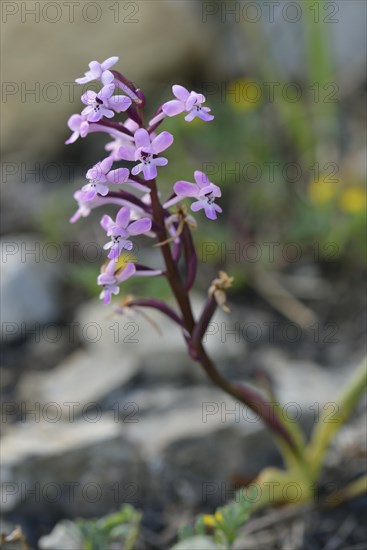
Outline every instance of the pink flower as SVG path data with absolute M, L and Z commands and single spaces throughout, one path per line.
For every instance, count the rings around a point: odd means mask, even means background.
M 70 219 L 70 223 L 74 223 L 82 217 L 86 217 L 90 214 L 91 210 L 91 205 L 87 203 L 85 199 L 85 195 L 81 190 L 77 190 L 73 195 L 75 199 L 78 203 L 78 209 Z
M 177 99 L 167 102 L 162 105 L 162 110 L 164 114 L 170 117 L 174 116 L 183 112 L 188 112 L 184 119 L 189 122 L 197 117 L 205 121 L 210 121 L 214 119 L 214 116 L 208 113 L 212 110 L 207 107 L 203 107 L 202 104 L 207 100 L 203 94 L 199 94 L 194 91 L 190 92 L 182 86 L 178 85 L 174 85 L 172 88 L 173 93 Z
M 82 102 L 87 106 L 83 109 L 82 113 L 86 118 L 88 122 L 98 122 L 103 117 L 110 118 L 114 117 L 115 112 L 122 112 L 127 110 L 130 106 L 132 102 L 131 99 L 126 96 L 119 95 L 113 96 L 114 89 L 115 89 L 114 85 L 110 84 L 105 86 L 97 93 L 90 90 L 83 94 L 81 98 Z
M 86 115 L 72 114 L 68 121 L 68 126 L 73 132 L 69 139 L 64 143 L 69 144 L 74 143 L 79 137 L 83 138 L 87 135 L 93 132 L 103 132 L 109 134 L 110 137 L 113 137 L 117 140 L 126 138 L 122 143 L 131 143 L 131 146 L 135 152 L 133 136 L 129 136 L 116 129 L 99 122 L 93 123 L 88 121 Z M 119 160 L 118 158 L 114 158 L 114 160 Z M 107 147 L 106 145 L 106 150 L 110 150 Z
M 195 212 L 204 209 L 206 217 L 213 220 L 217 219 L 217 212 L 221 213 L 222 211 L 221 207 L 215 203 L 215 199 L 221 196 L 221 191 L 218 186 L 210 182 L 206 174 L 200 171 L 195 171 L 194 175 L 196 184 L 185 181 L 179 181 L 175 183 L 174 190 L 177 196 L 165 203 L 164 207 L 167 208 L 187 197 L 195 198 L 197 200 L 191 204 L 191 210 Z
M 113 92 L 111 85 L 105 85 L 98 94 L 96 92 L 89 90 L 82 95 L 81 99 L 83 103 L 88 106 L 83 109 L 82 114 L 86 116 L 89 122 L 97 122 L 104 116 L 107 118 L 111 118 L 115 115 L 114 111 L 109 108 L 107 101 L 111 96 Z
M 163 157 L 157 157 L 157 155 L 168 148 L 173 142 L 173 136 L 168 132 L 164 131 L 151 140 L 151 137 L 147 130 L 140 128 L 134 133 L 135 145 L 135 149 L 134 153 L 130 148 L 124 146 L 120 148 L 119 153 L 122 159 L 140 161 L 131 171 L 132 175 L 136 175 L 143 171 L 145 180 L 153 180 L 157 175 L 157 166 L 164 166 L 168 164 L 168 160 Z
M 111 57 L 101 63 L 96 61 L 92 61 L 89 65 L 90 70 L 86 72 L 84 77 L 78 78 L 74 81 L 79 84 L 84 84 L 94 80 L 101 80 L 104 85 L 109 84 L 114 81 L 114 76 L 111 71 L 107 70 L 109 69 L 118 62 L 119 58 L 117 57 Z
M 161 270 L 155 270 L 142 266 L 135 265 L 133 262 L 129 262 L 128 259 L 124 262 L 122 267 L 118 267 L 115 261 L 111 260 L 103 272 L 98 276 L 97 283 L 103 287 L 100 297 L 105 305 L 111 303 L 112 294 L 117 295 L 119 292 L 119 284 L 134 275 L 147 277 L 148 276 L 155 276 L 163 274 Z
M 112 157 L 108 157 L 94 166 L 87 172 L 86 177 L 90 182 L 82 187 L 82 191 L 84 194 L 84 200 L 87 201 L 93 200 L 97 194 L 104 196 L 108 195 L 109 189 L 108 185 L 125 183 L 129 176 L 129 170 L 125 168 L 121 168 L 111 171 L 113 161 Z
M 133 244 L 128 238 L 132 236 L 140 235 L 149 232 L 152 226 L 152 220 L 149 218 L 142 218 L 136 221 L 130 222 L 131 214 L 130 209 L 126 207 L 122 207 L 117 214 L 115 222 L 109 215 L 104 215 L 101 220 L 101 225 L 107 233 L 107 236 L 111 236 L 111 241 L 107 243 L 104 247 L 105 250 L 111 249 L 107 258 L 117 260 L 123 249 L 128 250 L 132 250 Z
M 97 278 L 98 285 L 101 285 L 103 289 L 100 294 L 100 299 L 102 299 L 104 304 L 108 304 L 111 302 L 112 294 L 117 295 L 120 289 L 118 285 L 122 282 L 126 280 L 136 272 L 136 268 L 133 262 L 128 262 L 125 267 L 121 270 L 116 270 L 116 265 L 114 261 L 110 261 L 104 272 Z
M 80 136 L 83 138 L 88 134 L 89 128 L 89 124 L 86 117 L 78 114 L 73 114 L 68 120 L 68 127 L 72 130 L 73 134 L 70 137 L 64 144 L 70 144 L 75 142 Z

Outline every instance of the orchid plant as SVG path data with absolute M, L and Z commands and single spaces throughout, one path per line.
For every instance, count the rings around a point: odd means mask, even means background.
M 120 73 L 112 69 L 118 58 L 112 57 L 101 63 L 93 60 L 84 76 L 75 81 L 84 85 L 95 80 L 102 84 L 99 92 L 88 90 L 81 97 L 85 107 L 80 114 L 73 114 L 67 122 L 72 134 L 66 143 L 71 143 L 93 132 L 104 132 L 112 140 L 104 146 L 108 154 L 87 171 L 86 178 L 89 182 L 73 194 L 79 207 L 71 219 L 72 223 L 89 215 L 92 209 L 114 205 L 117 209 L 115 219 L 103 212 L 100 223 L 109 240 L 104 247 L 108 252 L 97 281 L 101 289 L 100 297 L 104 304 L 111 304 L 112 295 L 118 295 L 123 282 L 132 277 L 165 276 L 175 298 L 176 308 L 157 298 L 148 299 L 129 297 L 116 305 L 116 313 L 129 315 L 147 308 L 155 308 L 180 327 L 190 357 L 200 365 L 214 384 L 255 412 L 272 431 L 284 458 L 288 470 L 267 469 L 257 480 L 261 486 L 269 481 L 277 483 L 277 502 L 283 498 L 282 487 L 291 480 L 301 483 L 304 488 L 304 498 L 311 498 L 311 487 L 319 473 L 326 448 L 332 436 L 349 415 L 366 386 L 364 365 L 341 400 L 338 417 L 333 424 L 319 423 L 308 446 L 299 426 L 284 415 L 269 387 L 261 391 L 242 383 L 226 379 L 209 356 L 202 341 L 218 306 L 228 313 L 226 294 L 234 279 L 222 271 L 209 285 L 207 300 L 198 318 L 194 317 L 189 293 L 195 282 L 198 264 L 192 233 L 198 222 L 189 212 L 183 201 L 189 198 L 191 211 L 214 221 L 222 211 L 216 200 L 221 198 L 221 189 L 200 170 L 194 172 L 193 181 L 178 180 L 172 184 L 172 194 L 162 199 L 157 180 L 158 175 L 168 163 L 169 150 L 175 141 L 173 135 L 166 131 L 156 131 L 168 117 L 182 116 L 187 123 L 199 117 L 204 122 L 214 121 L 211 109 L 204 105 L 206 98 L 201 94 L 178 85 L 172 87 L 174 98 L 162 104 L 148 124 L 144 124 L 144 109 L 146 101 L 143 92 Z M 163 255 L 164 269 L 141 265 L 132 254 L 134 237 L 144 235 L 155 240 L 154 247 Z M 112 168 L 121 161 L 133 163 L 131 168 Z M 116 120 L 116 115 L 125 112 L 125 121 Z
M 101 82 L 100 92 L 86 90 L 80 98 L 85 106 L 81 113 L 72 115 L 67 122 L 72 134 L 65 143 L 69 144 L 94 132 L 106 133 L 112 139 L 105 147 L 108 155 L 95 164 L 86 174 L 87 183 L 74 194 L 79 207 L 71 219 L 72 223 L 89 215 L 92 209 L 115 205 L 117 210 L 115 220 L 103 212 L 101 225 L 109 240 L 104 248 L 109 251 L 97 281 L 101 289 L 100 297 L 104 304 L 110 304 L 113 295 L 118 295 L 123 282 L 132 277 L 166 276 L 177 304 L 176 309 L 156 298 L 146 299 L 129 297 L 116 307 L 116 313 L 128 313 L 144 308 L 153 308 L 168 316 L 181 329 L 190 357 L 200 365 L 215 384 L 259 414 L 270 428 L 277 433 L 292 452 L 297 453 L 297 449 L 288 430 L 270 410 L 262 394 L 243 384 L 229 381 L 220 373 L 204 347 L 203 337 L 218 306 L 227 312 L 226 293 L 234 280 L 222 271 L 209 287 L 207 300 L 198 319 L 194 318 L 189 294 L 195 282 L 198 263 L 191 231 L 198 225 L 183 201 L 189 198 L 191 211 L 214 221 L 223 210 L 217 202 L 221 195 L 220 187 L 209 180 L 206 174 L 198 170 L 193 175 L 193 181 L 179 180 L 173 183 L 171 195 L 162 200 L 157 181 L 158 172 L 163 171 L 169 161 L 162 153 L 168 154 L 174 142 L 174 136 L 166 131 L 157 131 L 167 117 L 182 116 L 187 123 L 197 118 L 209 123 L 215 119 L 209 107 L 205 106 L 206 96 L 178 85 L 172 86 L 173 98 L 163 103 L 148 124 L 144 124 L 144 109 L 146 101 L 143 92 L 118 71 L 111 70 L 119 58 L 112 57 L 101 63 L 92 60 L 84 77 L 76 79 L 77 83 L 85 85 L 93 81 Z M 156 239 L 155 245 L 163 255 L 164 269 L 143 265 L 131 254 L 134 236 L 143 235 Z M 113 168 L 120 160 L 133 163 L 131 168 Z M 116 115 L 125 112 L 125 121 L 116 120 Z

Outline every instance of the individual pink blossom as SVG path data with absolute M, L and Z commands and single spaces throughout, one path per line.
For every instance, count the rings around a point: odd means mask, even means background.
M 132 100 L 128 97 L 124 95 L 112 95 L 108 100 L 108 106 L 117 113 L 125 112 L 131 105 L 132 104 Z
M 123 267 L 119 267 L 115 260 L 111 260 L 107 265 L 103 272 L 99 276 L 97 280 L 98 284 L 103 287 L 100 297 L 105 305 L 111 303 L 112 294 L 117 295 L 119 292 L 119 284 L 125 281 L 133 275 L 146 277 L 162 275 L 162 271 L 148 268 L 144 266 L 135 265 L 135 264 L 127 259 L 124 263 Z
M 100 200 L 104 198 L 98 195 L 92 200 L 87 201 L 85 197 L 86 193 L 81 190 L 77 190 L 73 195 L 78 204 L 78 208 L 77 210 L 70 219 L 70 223 L 74 223 L 82 217 L 88 217 L 92 209 L 96 208 L 102 204 L 106 204 L 106 198 L 102 201 Z M 120 205 L 124 203 L 120 200 L 112 198 L 107 201 L 108 202 Z
M 107 250 L 110 249 L 110 252 L 107 258 L 116 260 L 124 249 L 127 250 L 132 250 L 133 244 L 128 237 L 144 234 L 150 231 L 152 224 L 152 220 L 149 218 L 142 218 L 136 221 L 130 221 L 131 217 L 130 209 L 126 207 L 122 207 L 117 214 L 115 222 L 109 215 L 104 215 L 101 220 L 101 225 L 111 239 L 103 248 Z
M 210 121 L 214 119 L 213 115 L 208 113 L 212 110 L 208 107 L 203 107 L 202 104 L 207 100 L 203 94 L 199 94 L 194 91 L 190 92 L 182 86 L 178 85 L 174 85 L 172 88 L 173 93 L 177 99 L 166 102 L 162 106 L 162 110 L 164 114 L 170 117 L 177 115 L 184 112 L 189 113 L 185 116 L 185 120 L 189 122 L 197 117 L 205 121 Z
M 191 183 L 186 181 L 179 181 L 175 183 L 174 190 L 177 196 L 165 203 L 164 207 L 167 208 L 187 197 L 194 198 L 197 200 L 191 204 L 191 210 L 195 212 L 204 209 L 206 217 L 213 220 L 217 219 L 217 212 L 221 214 L 222 210 L 221 207 L 215 203 L 215 199 L 221 196 L 221 191 L 218 186 L 209 181 L 208 177 L 202 171 L 194 171 L 195 183 Z
M 90 214 L 92 206 L 91 206 L 90 202 L 86 201 L 85 199 L 85 195 L 81 190 L 77 190 L 73 195 L 75 199 L 78 203 L 78 209 L 70 219 L 70 223 L 74 223 L 82 217 L 86 217 Z
M 94 80 L 101 80 L 104 85 L 109 84 L 114 81 L 114 75 L 109 69 L 118 62 L 119 58 L 115 56 L 109 58 L 101 63 L 96 61 L 92 61 L 89 65 L 90 70 L 86 72 L 84 77 L 78 78 L 74 81 L 79 84 L 84 84 Z
M 68 144 L 74 143 L 79 137 L 83 138 L 93 132 L 100 132 L 107 133 L 112 138 L 116 140 L 123 139 L 122 143 L 131 142 L 133 150 L 135 151 L 133 136 L 129 136 L 114 127 L 113 128 L 104 123 L 104 121 L 92 123 L 87 121 L 87 116 L 78 114 L 72 114 L 68 121 L 68 126 L 73 132 L 72 134 L 65 143 Z M 114 158 L 114 160 L 121 160 L 118 158 Z
M 70 137 L 64 144 L 69 144 L 73 143 L 80 137 L 84 138 L 88 134 L 89 128 L 89 124 L 87 120 L 87 117 L 79 114 L 73 114 L 68 120 L 68 126 L 73 133 Z
M 87 173 L 86 177 L 90 182 L 82 187 L 82 191 L 84 194 L 84 200 L 87 201 L 93 200 L 97 194 L 105 196 L 109 193 L 109 184 L 118 184 L 125 183 L 129 176 L 129 170 L 126 168 L 121 168 L 110 171 L 113 164 L 112 156 L 107 158 L 93 166 Z
M 81 99 L 83 103 L 88 106 L 83 109 L 82 114 L 86 116 L 89 122 L 97 122 L 104 116 L 107 118 L 112 118 L 115 114 L 113 110 L 109 108 L 107 101 L 111 96 L 113 92 L 110 85 L 106 85 L 97 93 L 91 90 L 89 90 L 82 95 Z
M 82 110 L 82 115 L 86 116 L 88 122 L 98 122 L 102 117 L 113 118 L 116 112 L 121 112 L 125 111 L 130 107 L 132 102 L 131 99 L 126 96 L 118 95 L 113 96 L 114 89 L 114 85 L 109 84 L 106 85 L 97 93 L 91 90 L 89 90 L 82 95 L 81 100 L 87 106 Z
M 141 161 L 130 171 L 134 176 L 142 172 L 146 180 L 153 180 L 157 175 L 157 166 L 164 166 L 168 164 L 168 160 L 163 157 L 157 157 L 157 155 L 168 148 L 173 142 L 173 136 L 168 132 L 164 131 L 152 139 L 147 130 L 140 128 L 134 133 L 135 147 L 136 147 L 133 154 L 130 148 L 121 147 L 119 152 L 122 158 L 126 160 L 130 160 Z
M 100 299 L 102 299 L 104 304 L 108 304 L 111 302 L 112 294 L 115 295 L 119 294 L 120 289 L 118 285 L 122 282 L 126 280 L 136 273 L 136 268 L 134 262 L 127 262 L 126 266 L 122 269 L 116 270 L 116 264 L 112 259 L 109 263 L 103 273 L 100 274 L 97 280 L 98 285 L 102 286 L 102 290 L 100 294 Z

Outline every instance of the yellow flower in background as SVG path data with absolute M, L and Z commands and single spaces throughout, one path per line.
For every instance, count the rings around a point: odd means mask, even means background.
M 320 178 L 311 182 L 308 188 L 308 194 L 311 201 L 316 204 L 323 204 L 328 202 L 335 197 L 338 191 L 336 182 L 329 182 L 326 175 L 323 180 L 322 175 Z
M 325 176 L 324 180 L 322 176 L 317 180 L 313 180 L 310 184 L 308 190 L 309 199 L 316 205 L 323 205 L 337 198 L 337 203 L 340 210 L 347 213 L 357 213 L 366 211 L 367 207 L 367 194 L 365 189 L 359 185 L 351 185 L 341 189 L 337 182 L 329 181 L 327 176 Z
M 217 511 L 214 515 L 206 515 L 202 516 L 203 522 L 206 526 L 216 527 L 218 523 L 223 522 L 223 517 L 222 513 Z
M 241 111 L 247 111 L 256 108 L 262 100 L 262 90 L 260 84 L 255 81 L 253 81 L 246 79 L 238 79 L 229 82 L 226 86 L 225 91 L 224 90 L 226 100 L 233 109 Z
M 356 213 L 365 211 L 367 207 L 367 197 L 366 190 L 361 187 L 354 186 L 347 189 L 342 192 L 339 198 L 339 206 L 342 211 L 350 213 Z

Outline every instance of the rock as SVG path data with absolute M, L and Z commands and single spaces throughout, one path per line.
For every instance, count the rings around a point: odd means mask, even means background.
M 60 268 L 60 262 L 56 263 L 51 260 L 51 248 L 47 254 L 47 243 L 43 242 L 41 238 L 36 235 L 10 235 L 3 238 L 0 243 L 2 255 L 2 275 L 0 284 L 2 325 L 1 330 L 1 338 L 4 343 L 11 342 L 29 335 L 34 338 L 38 338 L 40 325 L 56 321 L 59 314 L 57 299 L 58 280 L 56 270 Z M 29 332 L 36 329 L 36 334 Z
M 335 435 L 331 442 L 330 447 L 325 458 L 325 464 L 330 467 L 340 465 L 342 457 L 345 464 L 345 473 L 352 464 L 358 467 L 360 472 L 364 472 L 366 467 L 367 447 L 366 432 L 367 434 L 367 418 L 366 414 L 367 404 L 367 396 L 365 394 L 360 403 L 360 414 L 354 415 L 354 418 L 348 420 Z
M 25 356 L 23 366 L 26 377 L 28 371 L 45 371 L 57 367 L 67 357 L 78 348 L 79 343 L 77 339 L 72 337 L 69 332 L 67 323 L 61 320 L 60 324 L 53 323 L 45 325 L 42 330 L 41 335 L 38 341 L 30 340 L 24 341 L 23 355 Z M 62 320 L 68 317 L 62 316 Z
M 123 435 L 120 423 L 109 416 L 104 416 L 93 422 L 82 420 L 69 423 L 64 422 L 50 423 L 43 419 L 37 423 L 19 423 L 2 439 L 2 501 L 4 513 L 16 509 L 20 517 L 29 514 L 48 514 L 52 510 L 52 517 L 80 517 L 101 516 L 110 510 L 114 510 L 123 502 L 139 503 L 149 486 L 146 466 L 136 446 Z
M 313 418 L 319 409 L 327 402 L 335 402 L 343 388 L 358 367 L 358 364 L 336 369 L 334 368 L 331 375 L 330 371 L 308 360 L 293 360 L 286 354 L 273 347 L 258 351 L 256 357 L 256 362 L 268 375 L 273 382 L 275 394 L 283 405 L 289 405 L 289 414 L 300 414 L 308 412 Z M 292 412 L 292 403 L 296 404 Z
M 208 537 L 204 536 L 194 536 L 196 537 L 191 537 L 179 542 L 172 547 L 172 550 L 224 550 L 224 546 L 218 544 L 212 539 Z
M 58 550 L 62 548 L 64 550 L 80 550 L 83 546 L 83 539 L 80 531 L 72 521 L 64 520 L 57 524 L 49 535 L 41 537 L 38 543 L 40 550 Z
M 0 531 L 1 535 L 3 535 L 7 536 L 11 534 L 12 533 L 14 529 L 14 525 L 11 523 L 5 520 L 3 519 L 5 518 L 0 517 Z
M 19 402 L 24 403 L 24 407 L 32 408 L 32 406 L 54 403 L 62 416 L 68 418 L 70 411 L 70 403 L 73 403 L 74 416 L 91 406 L 92 410 L 102 399 L 116 388 L 119 388 L 132 380 L 137 373 L 138 369 L 137 359 L 130 355 L 125 355 L 115 346 L 110 354 L 101 353 L 101 348 L 89 348 L 76 351 L 69 356 L 55 369 L 45 372 L 33 372 L 24 374 L 18 386 L 18 394 Z
M 206 506 L 222 503 L 233 492 L 234 486 L 233 480 L 238 476 L 248 480 L 253 478 L 261 468 L 278 461 L 278 455 L 271 437 L 267 437 L 264 425 L 247 409 L 219 390 L 202 386 L 172 389 L 172 403 L 163 410 L 139 418 L 139 422 L 125 424 L 126 433 L 132 441 L 138 443 L 142 453 L 159 480 L 160 487 L 169 500 L 178 500 L 181 504 L 195 506 L 200 504 Z

